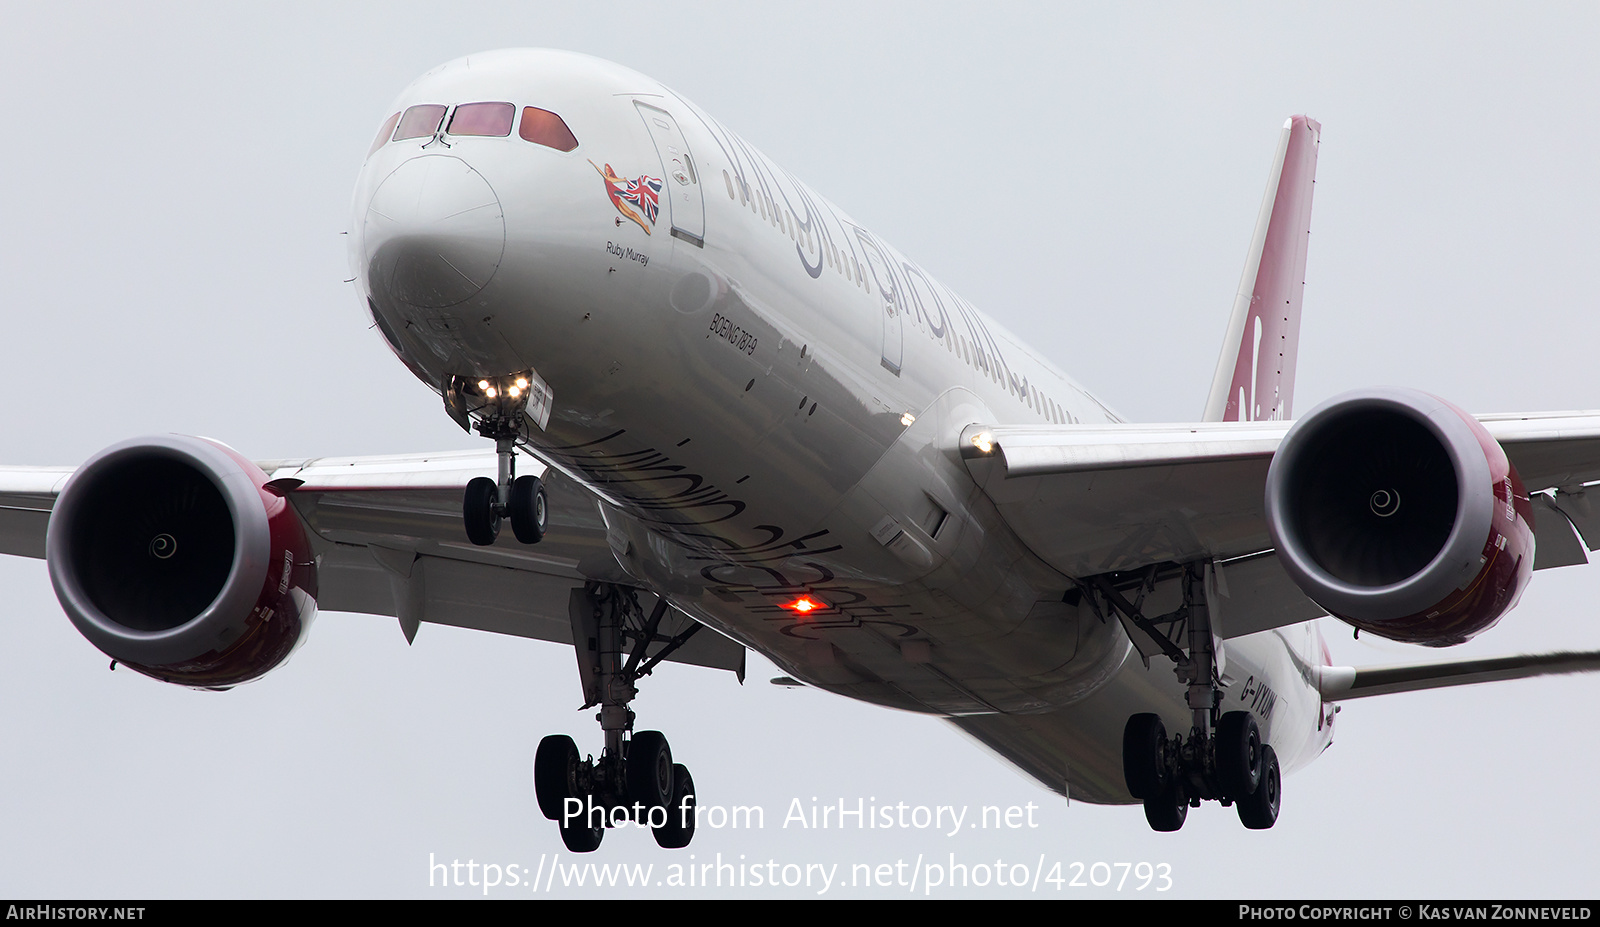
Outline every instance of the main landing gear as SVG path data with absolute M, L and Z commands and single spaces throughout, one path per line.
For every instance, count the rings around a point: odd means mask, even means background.
M 1124 774 L 1130 793 L 1143 801 L 1147 820 L 1153 830 L 1171 832 L 1181 828 L 1191 805 L 1198 807 L 1203 798 L 1235 805 L 1242 823 L 1249 829 L 1270 829 L 1277 819 L 1281 797 L 1281 779 L 1278 758 L 1270 745 L 1261 744 L 1254 718 L 1246 711 L 1224 713 L 1210 737 L 1192 728 L 1189 738 L 1169 738 L 1158 715 L 1145 713 L 1130 717 L 1124 731 L 1123 752 Z
M 470 427 L 472 414 L 479 416 L 475 427 L 482 436 L 496 440 L 499 479 L 473 478 L 466 487 L 463 505 L 464 526 L 469 539 L 474 545 L 487 546 L 496 542 L 503 521 L 509 520 L 517 540 L 525 544 L 537 544 L 544 536 L 548 522 L 546 493 L 538 476 L 515 476 L 516 440 L 520 434 L 525 411 L 533 391 L 528 373 L 473 382 L 453 376 L 443 393 L 447 410 L 464 428 Z
M 606 829 L 629 823 L 650 828 L 659 846 L 671 849 L 687 847 L 695 832 L 695 786 L 687 767 L 674 762 L 667 738 L 658 731 L 633 731 L 635 715 L 628 705 L 637 694 L 635 683 L 700 629 L 698 623 L 673 638 L 657 633 L 669 607 L 665 599 L 659 599 L 651 613 L 645 617 L 634 590 L 612 584 L 592 583 L 572 592 L 569 607 L 586 708 L 596 707 L 606 744 L 600 758 L 582 756 L 571 736 L 549 735 L 540 742 L 534 764 L 535 793 L 543 815 L 557 823 L 564 845 L 573 852 L 590 852 L 598 848 Z M 664 644 L 653 656 L 645 658 L 648 647 Z
M 1168 736 L 1160 716 L 1148 713 L 1134 714 L 1126 723 L 1123 740 L 1124 777 L 1130 794 L 1143 802 L 1147 820 L 1154 831 L 1176 831 L 1182 827 L 1189 809 L 1211 799 L 1235 806 L 1242 823 L 1249 829 L 1267 829 L 1276 823 L 1282 796 L 1279 760 L 1271 746 L 1263 743 L 1255 717 L 1248 711 L 1219 712 L 1222 698 L 1218 669 L 1220 640 L 1211 631 L 1204 564 L 1183 564 L 1181 569 L 1182 604 L 1172 612 L 1150 619 L 1141 612 L 1145 597 L 1154 587 L 1159 567 L 1151 566 L 1141 579 L 1131 602 L 1109 577 L 1100 576 L 1084 582 L 1079 590 L 1098 612 L 1102 603 L 1149 638 L 1175 664 L 1174 672 L 1185 685 L 1193 722 L 1187 736 Z

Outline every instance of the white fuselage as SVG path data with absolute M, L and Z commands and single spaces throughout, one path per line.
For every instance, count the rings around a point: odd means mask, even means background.
M 886 244 L 666 87 L 626 69 L 578 54 L 528 50 L 478 55 L 437 68 L 408 88 L 390 109 L 500 101 L 557 114 L 578 143 L 570 152 L 510 135 L 464 136 L 447 131 L 383 144 L 366 160 L 355 192 L 352 257 L 371 310 L 400 359 L 437 390 L 448 377 L 492 377 L 533 369 L 554 394 L 547 426 L 528 423 L 523 437 L 530 452 L 595 492 L 621 569 L 696 618 L 758 651 L 803 682 L 882 705 L 948 716 L 1051 787 L 1088 801 L 1129 801 L 1121 776 L 1120 735 L 1130 713 L 1155 710 L 1173 731 L 1189 729 L 1183 689 L 1160 658 L 1146 668 L 1119 624 L 1062 601 L 1071 578 L 1123 568 L 1112 550 L 1093 562 L 1046 564 L 1020 543 L 969 476 L 957 453 L 961 431 L 971 424 L 1117 422 L 1105 405 Z M 1229 708 L 1251 708 L 1287 770 L 1316 757 L 1332 736 L 1313 670 L 1327 659 L 1318 633 L 1308 624 L 1230 641 L 1226 650 Z M 805 615 L 784 607 L 806 594 L 823 606 Z M 648 215 L 650 180 L 660 184 L 658 214 Z

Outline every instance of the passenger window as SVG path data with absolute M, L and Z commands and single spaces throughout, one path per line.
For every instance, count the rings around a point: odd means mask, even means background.
M 450 135 L 469 136 L 504 137 L 509 136 L 515 116 L 515 108 L 511 103 L 497 102 L 482 102 L 457 105 L 447 130 Z
M 578 147 L 578 141 L 562 119 L 555 113 L 533 107 L 524 107 L 519 134 L 524 140 L 560 151 L 569 152 Z
M 394 135 L 394 140 L 399 140 L 432 136 L 438 129 L 447 109 L 445 105 L 427 104 L 413 106 L 404 111 Z
M 401 114 L 397 112 L 389 117 L 383 125 L 368 152 L 368 156 L 375 152 L 389 140 L 397 124 Z

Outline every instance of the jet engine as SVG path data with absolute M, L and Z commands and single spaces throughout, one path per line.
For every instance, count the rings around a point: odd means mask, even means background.
M 46 542 L 48 568 L 59 602 L 82 635 L 115 661 L 159 680 L 200 688 L 222 689 L 255 679 L 284 662 L 302 640 L 316 612 L 316 568 L 304 527 L 288 502 L 265 486 L 268 478 L 259 468 L 227 447 L 201 438 L 167 435 L 130 440 L 103 450 L 78 469 L 65 485 L 51 513 Z
M 1348 624 L 1393 640 L 1435 646 L 1457 645 L 1492 626 L 1515 605 L 1530 576 L 1534 561 L 1533 513 L 1526 489 L 1503 449 L 1474 418 L 1443 400 L 1412 389 L 1375 389 L 1342 394 L 1317 407 L 1289 429 L 1270 465 L 1265 494 L 1268 523 L 1282 565 L 1308 597 Z

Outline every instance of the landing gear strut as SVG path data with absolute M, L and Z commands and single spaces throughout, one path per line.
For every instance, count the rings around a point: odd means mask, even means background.
M 476 429 L 480 435 L 497 441 L 498 479 L 479 477 L 470 481 L 464 494 L 463 515 L 467 536 L 474 545 L 487 546 L 496 542 L 503 520 L 509 519 L 516 538 L 526 545 L 540 542 L 547 528 L 547 498 L 539 477 L 515 475 L 516 440 L 520 436 L 525 413 L 532 390 L 528 373 L 474 382 L 453 376 L 443 392 L 447 410 L 465 428 L 472 424 L 472 414 L 477 416 Z
M 1174 672 L 1187 689 L 1187 702 L 1192 718 L 1189 735 L 1168 737 L 1159 715 L 1144 713 L 1130 716 L 1124 729 L 1123 760 L 1125 781 L 1131 795 L 1143 801 L 1147 820 L 1154 831 L 1176 831 L 1182 827 L 1189 809 L 1208 799 L 1235 806 L 1243 824 L 1250 829 L 1268 829 L 1276 822 L 1281 798 L 1280 768 L 1273 748 L 1262 743 L 1259 727 L 1253 715 L 1246 711 L 1221 712 L 1222 692 L 1218 669 L 1220 640 L 1213 634 L 1208 603 L 1205 565 L 1185 563 L 1179 567 L 1183 603 L 1174 611 L 1150 619 L 1143 614 L 1144 597 L 1154 588 L 1159 566 L 1151 566 L 1143 576 L 1131 601 L 1106 575 L 1080 583 L 1080 591 L 1098 613 L 1101 603 L 1150 639 L 1174 664 Z
M 663 598 L 646 617 L 633 589 L 606 583 L 591 583 L 572 592 L 569 607 L 586 708 L 598 707 L 605 746 L 599 758 L 581 756 L 572 738 L 565 735 L 547 735 L 539 745 L 534 764 L 535 791 L 542 814 L 558 823 L 563 842 L 571 852 L 591 852 L 599 846 L 606 829 L 628 823 L 650 827 L 659 846 L 676 849 L 689 845 L 695 830 L 694 782 L 687 768 L 674 762 L 667 738 L 658 731 L 633 731 L 635 715 L 629 706 L 638 693 L 635 683 L 701 628 L 697 623 L 673 638 L 658 633 L 669 606 Z M 665 644 L 647 658 L 647 649 L 656 644 Z

